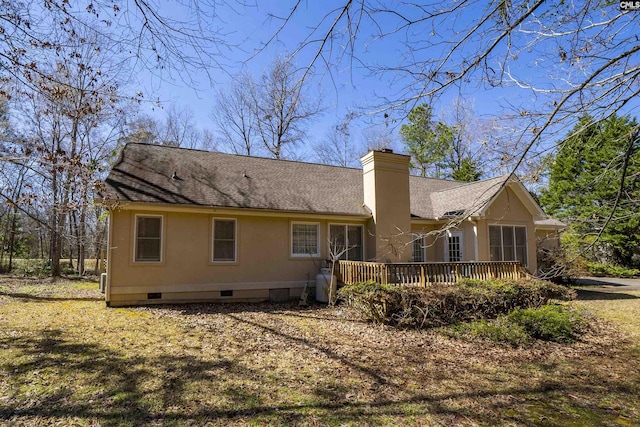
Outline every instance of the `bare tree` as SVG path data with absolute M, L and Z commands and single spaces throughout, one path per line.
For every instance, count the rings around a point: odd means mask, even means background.
M 234 1 L 207 0 L 177 4 L 170 8 L 163 7 L 162 2 L 150 1 L 138 1 L 100 0 L 84 3 L 75 4 L 66 0 L 49 0 L 44 2 L 33 0 L 16 1 L 0 0 L 0 8 L 2 12 L 0 38 L 0 65 L 5 73 L 13 82 L 9 88 L 3 86 L 2 91 L 12 96 L 15 91 L 36 89 L 39 83 L 73 84 L 60 79 L 46 68 L 50 58 L 60 53 L 60 49 L 70 45 L 84 44 L 88 34 L 111 40 L 110 56 L 113 62 L 130 62 L 138 69 L 144 69 L 148 74 L 164 79 L 176 76 L 189 84 L 195 86 L 191 78 L 194 72 L 205 73 L 213 82 L 212 71 L 224 69 L 222 62 L 226 59 L 224 50 L 230 46 L 221 35 L 223 22 L 218 16 L 218 8 L 225 4 L 233 5 Z
M 218 146 L 218 142 L 215 137 L 214 132 L 206 128 L 202 131 L 202 135 L 200 148 L 206 151 L 218 151 L 219 147 Z
M 337 5 L 328 3 L 294 49 L 300 57 L 309 58 L 307 77 L 313 69 L 324 69 L 333 75 L 348 63 L 370 70 L 373 76 L 390 82 L 390 89 L 368 110 L 402 118 L 416 105 L 425 102 L 431 105 L 452 93 L 465 96 L 484 90 L 484 99 L 491 102 L 488 112 L 494 116 L 497 130 L 502 130 L 494 142 L 508 142 L 502 147 L 496 146 L 510 172 L 530 170 L 536 175 L 536 160 L 556 150 L 581 116 L 588 115 L 596 124 L 614 115 L 637 115 L 640 73 L 640 47 L 637 32 L 640 15 L 624 2 L 605 2 L 594 0 L 575 2 L 535 0 L 471 2 L 407 2 L 346 0 Z M 302 0 L 296 0 L 282 16 L 282 24 L 270 40 L 278 40 L 279 34 L 297 23 L 303 13 Z M 394 49 L 397 55 L 382 57 L 367 54 L 384 49 Z M 622 165 L 629 161 L 631 153 L 626 151 Z M 617 189 L 622 192 L 626 183 L 623 178 Z
M 8 200 L 45 214 L 41 215 L 32 214 L 25 208 L 22 212 L 34 219 L 40 219 L 50 235 L 51 274 L 56 276 L 61 274 L 60 261 L 67 246 L 70 259 L 76 253 L 78 274 L 83 274 L 85 256 L 88 243 L 90 213 L 93 208 L 93 187 L 105 170 L 106 159 L 112 152 L 116 133 L 112 131 L 118 127 L 124 112 L 122 98 L 118 91 L 122 82 L 120 73 L 125 71 L 121 64 L 112 64 L 108 51 L 110 46 L 107 41 L 88 31 L 82 41 L 74 44 L 70 42 L 59 50 L 60 56 L 52 61 L 46 69 L 48 75 L 56 78 L 34 77 L 35 89 L 27 87 L 15 93 L 14 105 L 25 137 L 14 144 L 16 152 L 23 156 L 4 156 L 4 161 L 30 168 L 34 178 L 24 186 L 22 198 L 27 202 Z M 42 61 L 39 69 L 46 70 Z
M 349 114 L 343 119 L 330 128 L 324 140 L 316 144 L 313 149 L 316 157 L 321 164 L 333 165 L 347 167 L 355 167 L 359 166 L 359 159 L 364 150 L 355 143 L 351 129 L 351 122 L 354 118 L 354 114 Z
M 365 128 L 362 132 L 362 142 L 366 150 L 360 154 L 364 154 L 365 151 L 375 150 L 380 150 L 389 148 L 393 148 L 396 141 L 394 134 L 394 130 L 390 127 L 381 125 Z
M 159 145 L 163 143 L 160 136 L 161 130 L 161 124 L 150 116 L 146 115 L 139 115 L 126 123 L 121 131 L 122 135 L 120 139 L 122 144 L 130 143 L 157 144 Z
M 239 74 L 228 91 L 218 91 L 212 116 L 224 145 L 228 150 L 237 154 L 254 155 L 266 152 L 275 158 L 296 156 L 290 149 L 305 138 L 307 126 L 311 120 L 322 112 L 322 98 L 318 94 L 311 96 L 299 73 L 289 58 L 277 57 L 268 69 L 257 80 L 248 74 Z
M 197 128 L 193 110 L 189 107 L 178 107 L 171 105 L 166 111 L 164 119 L 157 119 L 148 115 L 140 114 L 121 128 L 120 144 L 135 143 L 153 144 L 193 149 L 214 149 L 215 145 L 212 135 L 207 134 Z
M 510 120 L 510 140 L 516 143 L 514 168 L 519 166 L 529 154 L 548 149 L 548 141 L 557 140 L 572 127 L 577 117 L 585 113 L 599 120 L 619 111 L 631 108 L 640 88 L 636 83 L 640 75 L 640 45 L 636 42 L 639 14 L 621 9 L 618 4 L 589 0 L 583 2 L 513 1 L 494 0 L 487 2 L 392 2 L 384 0 L 371 2 L 347 0 L 341 6 L 329 5 L 301 39 L 295 51 L 301 56 L 312 58 L 308 66 L 336 71 L 345 61 L 356 62 L 392 84 L 389 94 L 371 108 L 403 115 L 420 101 L 429 103 L 453 91 L 464 96 L 480 87 L 485 88 L 490 97 L 492 89 L 510 88 L 510 95 L 497 115 Z M 301 1 L 296 1 L 284 16 L 280 31 L 296 23 L 302 12 Z M 362 45 L 370 51 L 391 46 L 401 53 L 391 59 L 369 56 L 361 50 Z
M 303 140 L 306 135 L 306 127 L 311 119 L 320 114 L 322 110 L 322 97 L 318 94 L 312 96 L 305 92 L 304 80 L 295 69 L 293 64 L 289 58 L 278 57 L 267 71 L 262 75 L 260 83 L 254 92 L 253 104 L 256 128 L 256 132 L 264 146 L 274 158 L 279 159 L 284 155 L 283 150 Z
M 194 112 L 190 107 L 184 107 L 178 108 L 173 104 L 167 109 L 164 123 L 162 139 L 165 145 L 171 145 L 184 148 L 196 149 L 201 147 L 202 143 L 202 132 L 197 127 Z
M 255 93 L 257 85 L 249 74 L 244 73 L 236 77 L 228 91 L 217 90 L 214 109 L 211 116 L 217 127 L 223 146 L 235 154 L 254 155 L 259 151 L 255 146 L 257 139 L 255 110 L 254 101 L 257 97 Z

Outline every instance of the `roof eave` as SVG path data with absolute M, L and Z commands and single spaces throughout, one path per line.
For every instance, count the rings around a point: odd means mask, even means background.
M 322 217 L 332 218 L 339 217 L 346 217 L 358 220 L 368 220 L 372 215 L 364 213 L 360 214 L 345 212 L 315 212 L 291 210 L 283 210 L 241 207 L 233 207 L 202 205 L 186 204 L 177 204 L 154 202 L 126 201 L 115 201 L 113 208 L 125 210 L 141 210 L 156 211 L 179 212 L 187 212 L 209 213 L 222 212 L 233 213 L 244 216 L 299 216 Z

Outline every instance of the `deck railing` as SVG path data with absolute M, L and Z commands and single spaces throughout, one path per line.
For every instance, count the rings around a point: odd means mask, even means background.
M 461 279 L 465 278 L 486 280 L 491 278 L 506 279 L 513 279 L 522 277 L 523 273 L 520 267 L 520 263 L 516 261 L 494 262 L 444 262 L 422 263 L 388 263 L 349 261 L 339 261 L 337 271 L 338 279 L 347 285 L 370 280 L 383 284 L 390 284 L 427 286 L 433 284 L 454 283 Z

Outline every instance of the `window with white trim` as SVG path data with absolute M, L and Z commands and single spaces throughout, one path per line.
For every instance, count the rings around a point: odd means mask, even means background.
M 424 236 L 418 235 L 412 235 L 412 262 L 425 262 L 425 253 Z
M 491 225 L 489 228 L 489 237 L 490 259 L 493 261 L 519 261 L 522 266 L 528 266 L 527 239 L 527 232 L 525 226 L 507 226 Z
M 446 244 L 445 251 L 445 261 L 450 262 L 459 262 L 463 260 L 463 241 L 462 232 L 447 232 Z
M 319 233 L 320 227 L 318 223 L 291 222 L 291 257 L 320 257 L 320 252 L 319 241 L 320 243 Z
M 162 228 L 163 217 L 159 215 L 135 215 L 135 239 L 134 258 L 135 262 L 160 262 L 162 257 Z
M 213 262 L 236 262 L 236 219 L 222 219 L 214 218 L 212 230 L 213 228 L 212 258 Z
M 344 260 L 363 261 L 363 225 L 336 224 L 329 224 L 329 244 L 330 256 L 339 255 L 339 259 Z

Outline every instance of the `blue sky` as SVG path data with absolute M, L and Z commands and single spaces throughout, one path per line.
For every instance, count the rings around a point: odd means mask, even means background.
M 244 70 L 257 77 L 278 54 L 292 52 L 326 13 L 342 3 L 334 0 L 302 2 L 292 21 L 272 44 L 258 54 L 257 50 L 279 29 L 281 21 L 267 15 L 286 16 L 292 2 L 270 0 L 247 6 L 237 5 L 232 9 L 221 5 L 216 11 L 225 40 L 231 46 L 220 60 L 224 68 L 213 71 L 214 81 L 210 82 L 203 74 L 191 74 L 197 88 L 187 86 L 182 79 L 174 77 L 172 81 L 145 78 L 142 83 L 147 99 L 160 99 L 164 105 L 191 106 L 200 127 L 214 130 L 210 117 L 213 108 L 215 91 L 228 86 L 232 75 Z M 321 72 L 309 82 L 308 95 L 322 93 L 327 108 L 323 116 L 310 128 L 308 145 L 325 137 L 328 128 L 338 121 L 351 109 L 366 112 L 375 111 L 382 98 L 400 98 L 415 95 L 415 87 L 406 87 L 398 74 L 372 75 L 368 69 L 346 57 L 328 72 Z M 373 40 L 376 30 L 366 19 L 356 42 L 357 58 L 370 66 L 380 65 L 401 64 L 408 59 L 404 55 L 411 54 L 418 58 L 440 57 L 448 49 L 457 29 L 473 23 L 480 16 L 485 5 L 479 2 L 471 9 L 453 19 L 449 17 L 434 21 L 430 34 L 417 34 L 413 28 L 382 40 Z M 513 85 L 506 87 L 491 87 L 483 77 L 476 75 L 477 80 L 466 82 L 463 90 L 454 88 L 432 102 L 436 111 L 446 109 L 457 95 L 475 104 L 475 112 L 479 117 L 507 121 L 507 114 L 516 114 L 523 109 L 551 102 L 548 97 Z M 524 81 L 551 89 L 566 83 L 578 70 L 558 60 L 558 50 L 562 47 L 552 38 L 532 46 L 526 44 L 531 39 L 524 35 L 512 38 L 513 49 L 519 54 L 510 61 L 510 71 Z M 396 28 L 400 21 L 392 14 L 381 14 L 377 19 L 384 31 Z M 359 127 L 384 126 L 385 121 L 381 113 L 367 115 Z M 311 47 L 303 50 L 296 56 L 296 64 L 301 67 L 306 66 L 315 52 Z M 395 2 L 398 11 L 418 17 L 418 11 Z M 628 104 L 623 111 L 636 116 L 639 104 L 635 101 Z M 403 44 L 404 39 L 421 40 L 409 52 Z M 499 58 L 489 58 L 487 65 L 500 72 L 497 68 Z M 454 61 L 463 61 L 465 54 L 473 55 L 473 50 L 462 51 Z M 635 27 L 631 24 L 621 35 L 626 36 Z M 171 9 L 169 13 L 178 15 L 184 12 L 180 9 Z M 631 23 L 638 18 L 630 13 L 627 20 Z M 402 114 L 398 111 L 391 117 L 402 119 Z M 478 46 L 492 41 L 478 39 Z M 320 26 L 326 28 L 331 22 L 330 18 Z M 613 9 L 603 9 L 603 13 L 616 13 Z M 155 114 L 161 117 L 162 111 L 156 109 Z M 316 66 L 316 71 L 322 71 L 321 64 Z
M 214 129 L 210 117 L 213 109 L 215 92 L 228 86 L 233 75 L 246 71 L 257 77 L 265 70 L 277 55 L 291 53 L 308 32 L 307 28 L 317 23 L 318 16 L 325 13 L 322 8 L 314 8 L 315 2 L 303 3 L 296 16 L 295 25 L 289 25 L 264 51 L 258 51 L 279 28 L 281 21 L 268 15 L 286 16 L 290 7 L 283 1 L 264 1 L 255 6 L 238 6 L 233 9 L 219 10 L 221 20 L 225 23 L 225 37 L 229 45 L 238 47 L 226 49 L 225 69 L 215 72 L 213 83 L 205 75 L 195 75 L 196 88 L 175 77 L 170 79 L 146 76 L 142 82 L 147 99 L 159 99 L 164 107 L 174 102 L 177 106 L 188 106 L 193 109 L 200 127 Z M 366 79 L 367 71 L 358 66 L 350 67 L 346 64 L 330 74 L 322 73 L 309 81 L 308 96 L 322 96 L 326 107 L 322 115 L 315 120 L 309 132 L 310 142 L 314 142 L 324 137 L 329 128 L 344 117 L 350 110 L 361 109 L 378 101 L 378 95 L 384 95 L 389 87 L 378 79 Z M 296 66 L 305 67 L 310 61 L 309 51 L 304 51 L 295 60 Z M 151 103 L 141 110 L 161 118 L 164 111 Z M 374 54 L 394 56 L 392 52 L 377 52 Z

